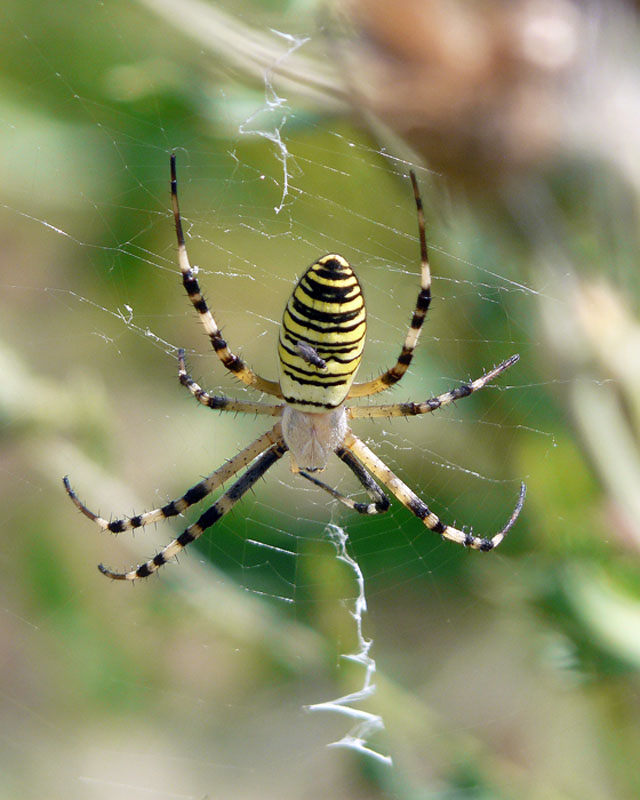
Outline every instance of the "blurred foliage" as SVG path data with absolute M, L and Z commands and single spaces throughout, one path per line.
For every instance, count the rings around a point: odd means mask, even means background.
M 392 139 L 354 122 L 332 26 L 317 32 L 317 7 L 306 3 L 175 4 L 159 1 L 49 4 L 8 0 L 0 11 L 1 155 L 0 427 L 2 451 L 2 638 L 3 798 L 235 797 L 554 798 L 634 798 L 640 795 L 640 528 L 638 383 L 640 351 L 637 214 L 640 187 L 607 133 L 590 150 L 570 140 L 563 155 L 487 194 L 467 184 L 465 200 L 448 189 L 446 178 L 422 169 L 436 297 L 420 350 L 395 400 L 434 395 L 518 350 L 522 359 L 502 382 L 432 419 L 362 424 L 358 431 L 446 519 L 472 523 L 477 533 L 500 528 L 524 478 L 529 490 L 523 515 L 499 552 L 486 556 L 442 543 L 397 504 L 385 518 L 354 519 L 279 468 L 176 567 L 132 589 L 103 580 L 94 564 L 135 562 L 172 538 L 170 525 L 117 539 L 99 534 L 65 498 L 60 478 L 68 472 L 81 497 L 104 514 L 140 511 L 178 494 L 264 429 L 264 421 L 229 419 L 196 407 L 176 381 L 175 347 L 187 346 L 193 375 L 209 388 L 242 395 L 210 353 L 179 286 L 168 197 L 168 153 L 177 151 L 190 252 L 227 336 L 266 377 L 274 377 L 276 326 L 294 277 L 320 252 L 336 250 L 357 264 L 371 314 L 366 376 L 395 359 L 415 299 L 418 265 L 411 194 Z M 340 658 L 354 647 L 354 628 L 345 603 L 357 587 L 322 534 L 328 521 L 344 525 L 368 587 L 365 635 L 374 639 L 378 692 L 365 706 L 387 723 L 374 745 L 394 757 L 394 769 L 325 745 L 345 735 L 349 720 L 299 710 L 360 686 L 358 668 Z M 616 55 L 631 89 L 640 79 L 636 54 L 621 46 Z M 258 132 L 280 130 L 287 153 L 288 195 L 283 199 L 283 150 Z M 569 105 L 590 120 L 588 91 Z M 351 492 L 338 466 L 325 479 Z M 273 30 L 311 37 L 300 48 Z M 615 132 L 637 150 L 637 130 Z M 287 98 L 253 118 L 275 95 Z

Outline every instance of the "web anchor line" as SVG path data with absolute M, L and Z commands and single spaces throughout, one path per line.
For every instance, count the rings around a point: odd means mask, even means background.
M 317 703 L 304 707 L 309 711 L 327 711 L 343 715 L 355 721 L 354 726 L 340 739 L 327 745 L 329 747 L 340 747 L 349 748 L 389 766 L 393 764 L 391 756 L 381 754 L 370 745 L 371 738 L 385 728 L 383 719 L 380 715 L 357 708 L 352 705 L 368 699 L 376 694 L 376 685 L 373 681 L 376 670 L 376 661 L 369 655 L 373 640 L 365 639 L 362 628 L 363 617 L 367 609 L 364 577 L 359 565 L 347 551 L 348 535 L 340 526 L 330 524 L 327 530 L 327 536 L 336 549 L 337 558 L 348 566 L 354 575 L 358 588 L 358 594 L 348 611 L 355 623 L 357 643 L 357 652 L 348 654 L 341 654 L 343 659 L 362 665 L 365 671 L 363 684 L 360 689 L 332 700 Z

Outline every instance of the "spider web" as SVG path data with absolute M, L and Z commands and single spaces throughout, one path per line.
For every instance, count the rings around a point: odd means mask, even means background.
M 360 380 L 373 376 L 396 361 L 419 287 L 419 253 L 408 169 L 417 167 L 383 151 L 362 131 L 338 118 L 331 126 L 278 84 L 278 69 L 295 54 L 318 45 L 318 33 L 297 35 L 264 27 L 278 53 L 262 67 L 263 92 L 226 79 L 199 90 L 190 126 L 171 108 L 190 71 L 161 54 L 171 37 L 158 31 L 141 58 L 120 10 L 112 15 L 97 3 L 86 17 L 87 25 L 103 22 L 108 40 L 119 42 L 120 54 L 93 85 L 60 53 L 40 45 L 41 30 L 14 8 L 5 17 L 24 70 L 25 97 L 5 117 L 3 128 L 7 194 L 1 206 L 5 224 L 20 231 L 8 252 L 3 281 L 4 374 L 12 375 L 9 406 L 38 405 L 11 423 L 19 434 L 24 417 L 29 468 L 12 459 L 7 469 L 23 497 L 41 494 L 47 500 L 33 524 L 47 523 L 49 506 L 61 526 L 34 559 L 46 589 L 26 617 L 9 603 L 8 619 L 32 631 L 34 640 L 63 639 L 75 604 L 91 606 L 96 587 L 113 607 L 118 629 L 130 640 L 153 623 L 151 611 L 133 611 L 135 604 L 158 604 L 172 618 L 171 602 L 215 622 L 241 650 L 259 642 L 283 671 L 323 649 L 306 629 L 321 630 L 334 649 L 331 676 L 322 668 L 317 682 L 277 692 L 288 700 L 288 734 L 263 757 L 256 755 L 255 739 L 267 739 L 268 722 L 237 728 L 253 734 L 253 749 L 240 764 L 219 741 L 219 761 L 245 785 L 258 784 L 269 760 L 283 765 L 286 751 L 309 761 L 322 743 L 351 748 L 386 770 L 392 763 L 383 714 L 376 702 L 376 615 L 369 621 L 367 607 L 390 603 L 411 630 L 416 618 L 401 607 L 424 593 L 445 625 L 450 607 L 437 579 L 459 569 L 460 552 L 429 534 L 398 502 L 379 520 L 356 517 L 289 472 L 285 457 L 225 520 L 154 580 L 116 597 L 122 586 L 100 584 L 94 562 L 116 567 L 145 559 L 183 528 L 175 524 L 112 539 L 100 535 L 47 486 L 67 471 L 81 498 L 102 515 L 137 513 L 176 497 L 267 428 L 263 420 L 213 414 L 195 406 L 175 378 L 177 349 L 185 346 L 190 372 L 204 388 L 247 399 L 252 395 L 230 379 L 210 350 L 179 284 L 168 196 L 168 153 L 177 152 L 182 213 L 191 261 L 229 345 L 268 379 L 278 374 L 275 350 L 281 311 L 296 278 L 320 253 L 340 252 L 356 266 L 367 301 L 370 328 Z M 411 371 L 389 398 L 422 400 L 473 377 L 521 348 L 526 335 L 512 309 L 529 303 L 534 292 L 515 278 L 500 258 L 477 257 L 467 243 L 482 235 L 459 210 L 453 231 L 445 192 L 437 177 L 418 169 L 428 211 L 434 302 Z M 482 412 L 460 406 L 420 420 L 361 422 L 357 431 L 447 522 L 501 527 L 514 505 L 521 475 L 509 476 L 509 432 L 522 431 L 516 373 L 483 391 Z M 93 796 L 205 796 L 215 761 L 200 747 L 172 773 L 165 791 L 157 781 L 139 782 L 124 754 L 133 737 L 115 751 L 113 730 L 92 731 L 99 738 L 53 780 L 62 788 L 74 781 Z M 12 712 L 27 740 L 45 741 L 49 764 L 59 752 L 46 731 L 51 715 L 30 726 L 39 706 L 16 690 Z M 140 668 L 139 678 L 121 678 L 109 690 L 157 706 L 166 701 L 154 675 Z M 167 764 L 167 740 L 148 731 L 148 745 L 137 761 Z M 334 463 L 322 479 L 351 497 L 359 494 L 351 476 Z M 193 629 L 176 635 L 172 674 L 179 685 Z M 66 562 L 61 572 L 74 588 L 67 597 L 44 567 L 46 560 Z M 177 690 L 166 702 L 199 710 L 195 690 Z M 486 337 L 482 321 L 498 316 L 502 338 Z M 20 255 L 29 236 L 38 237 L 38 248 L 25 260 Z M 497 431 L 507 449 L 485 457 Z M 49 108 L 38 111 L 42 81 L 50 91 Z M 496 420 L 491 411 L 507 394 L 509 410 Z M 549 449 L 554 438 L 535 428 L 531 435 Z M 229 705 L 237 717 L 252 712 L 231 698 Z M 223 135 L 214 142 L 205 131 L 211 124 Z M 206 777 L 186 780 L 189 765 Z M 251 667 L 230 658 L 227 670 Z M 302 707 L 314 714 L 292 722 Z

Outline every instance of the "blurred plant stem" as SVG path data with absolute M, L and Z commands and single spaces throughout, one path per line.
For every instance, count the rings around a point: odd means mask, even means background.
M 165 20 L 173 28 L 178 27 L 185 36 L 198 43 L 204 53 L 219 59 L 227 69 L 230 64 L 247 80 L 262 86 L 266 75 L 277 75 L 279 88 L 284 92 L 294 92 L 298 101 L 304 100 L 313 102 L 315 110 L 334 111 L 345 111 L 343 82 L 330 60 L 319 56 L 294 52 L 295 38 L 288 34 L 280 34 L 272 27 L 267 33 L 262 16 L 260 26 L 248 25 L 241 16 L 228 13 L 218 6 L 199 0 L 182 0 L 179 15 L 172 0 L 138 0 L 141 4 Z
M 568 314 L 559 317 L 555 303 L 543 300 L 540 305 L 542 326 L 548 346 L 558 360 L 556 371 L 567 387 L 567 400 L 586 452 L 598 474 L 609 500 L 609 508 L 603 516 L 606 527 L 605 533 L 611 533 L 620 542 L 640 550 L 640 325 L 617 291 L 602 279 L 591 283 L 571 271 L 564 274 L 561 285 L 566 293 Z

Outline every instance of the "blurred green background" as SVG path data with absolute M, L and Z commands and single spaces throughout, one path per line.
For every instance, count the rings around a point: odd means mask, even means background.
M 0 314 L 1 529 L 1 798 L 290 798 L 632 798 L 640 796 L 640 541 L 637 229 L 638 193 L 603 159 L 567 159 L 541 178 L 555 226 L 553 242 L 512 193 L 487 202 L 451 195 L 444 177 L 399 159 L 350 111 L 337 75 L 329 71 L 315 5 L 302 3 L 197 4 L 64 2 L 6 2 L 0 12 L 2 231 Z M 249 399 L 213 356 L 179 282 L 169 201 L 168 159 L 175 149 L 190 257 L 226 337 L 265 377 L 275 378 L 278 321 L 294 280 L 321 253 L 339 251 L 357 267 L 371 315 L 362 379 L 395 360 L 415 301 L 419 270 L 415 215 L 407 172 L 415 166 L 424 192 L 434 277 L 434 302 L 412 370 L 391 398 L 421 400 L 474 376 L 517 351 L 522 360 L 493 387 L 429 418 L 361 423 L 356 430 L 443 518 L 488 534 L 500 528 L 513 508 L 521 478 L 529 487 L 524 513 L 500 550 L 486 556 L 441 542 L 397 504 L 378 520 L 357 518 L 290 474 L 285 458 L 227 518 L 158 578 L 127 586 L 106 581 L 94 567 L 99 561 L 118 568 L 142 561 L 182 529 L 176 524 L 110 538 L 77 513 L 63 492 L 61 476 L 68 473 L 81 499 L 105 516 L 140 512 L 177 496 L 268 427 L 269 421 L 220 416 L 196 405 L 176 379 L 176 348 L 186 347 L 191 372 L 206 388 Z M 393 769 L 351 750 L 325 747 L 351 729 L 349 718 L 303 709 L 360 688 L 364 669 L 340 657 L 358 646 L 350 608 L 358 586 L 326 537 L 327 523 L 343 526 L 364 576 L 369 608 L 362 623 L 377 664 L 377 693 L 360 707 L 382 716 L 386 729 L 368 744 L 394 760 Z M 349 494 L 357 489 L 337 465 L 325 479 Z

